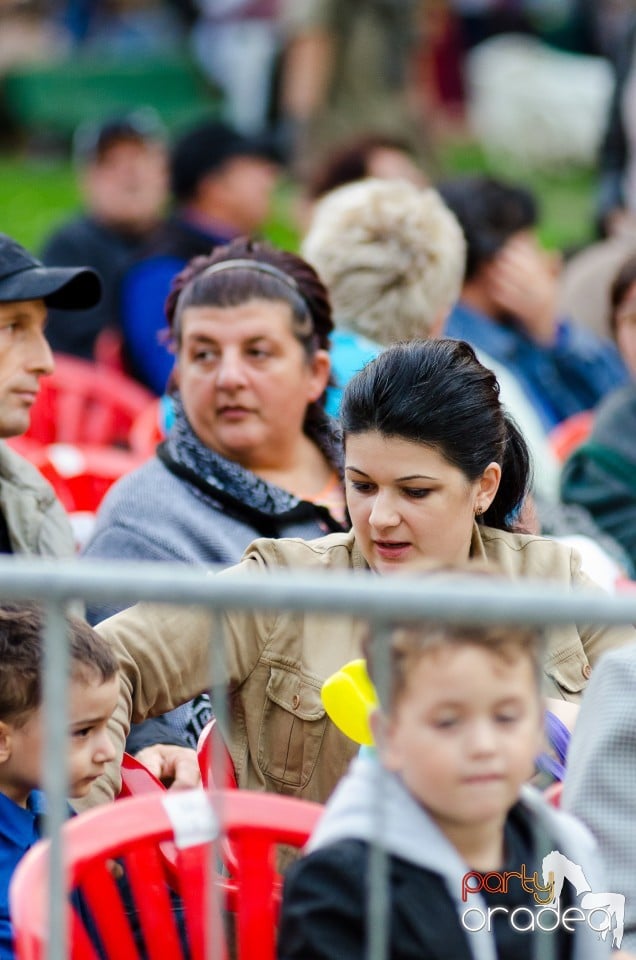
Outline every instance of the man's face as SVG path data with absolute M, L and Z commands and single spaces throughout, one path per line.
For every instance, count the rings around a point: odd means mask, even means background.
M 87 168 L 84 181 L 87 204 L 91 212 L 98 220 L 123 230 L 142 233 L 154 225 L 160 218 L 168 196 L 168 175 L 165 149 L 159 143 L 148 143 L 132 139 L 119 141 L 110 146 L 101 157 Z
M 250 234 L 261 229 L 269 214 L 274 190 L 278 179 L 279 171 L 275 164 L 264 158 L 248 156 L 237 156 L 228 160 L 220 169 L 216 170 L 203 180 L 200 190 L 205 198 L 204 202 L 210 215 L 214 218 L 232 227 L 236 232 Z
M 0 303 L 0 438 L 15 436 L 25 433 L 30 423 L 30 411 L 38 395 L 40 376 L 52 373 L 54 365 L 52 353 L 44 334 L 47 312 L 43 299 L 18 302 Z

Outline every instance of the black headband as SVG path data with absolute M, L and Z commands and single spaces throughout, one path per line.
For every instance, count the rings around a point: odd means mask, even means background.
M 189 281 L 180 292 L 174 312 L 174 319 L 180 325 L 181 302 L 186 291 L 197 281 L 214 274 L 230 270 L 245 269 L 269 275 L 277 279 L 292 291 L 301 300 L 311 324 L 311 330 L 315 332 L 314 315 L 295 278 L 274 265 L 264 262 L 247 258 L 236 258 L 212 264 L 193 277 Z

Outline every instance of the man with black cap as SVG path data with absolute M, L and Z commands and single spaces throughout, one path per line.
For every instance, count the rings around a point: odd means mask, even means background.
M 74 137 L 74 159 L 84 200 L 84 211 L 59 226 L 46 241 L 41 255 L 44 262 L 52 266 L 71 266 L 78 263 L 89 265 L 99 272 L 104 284 L 103 296 L 99 303 L 74 321 L 65 310 L 53 309 L 50 314 L 47 335 L 53 350 L 93 359 L 98 356 L 105 332 L 119 332 L 119 284 L 125 271 L 144 249 L 149 237 L 163 217 L 168 197 L 167 158 L 163 127 L 153 111 L 139 110 L 129 114 L 114 117 L 102 122 L 87 122 L 79 127 Z
M 38 395 L 40 377 L 52 372 L 54 364 L 52 352 L 44 334 L 48 306 L 76 310 L 91 308 L 100 300 L 102 284 L 97 273 L 87 268 L 47 268 L 7 235 L 0 233 L 0 438 L 20 435 L 29 428 L 31 409 Z M 32 554 L 48 556 L 65 556 L 74 553 L 73 536 L 65 512 L 50 486 L 30 463 L 12 450 L 0 440 L 0 553 Z
M 132 374 L 158 394 L 163 393 L 175 359 L 161 340 L 160 333 L 166 328 L 164 305 L 172 279 L 192 257 L 209 254 L 214 247 L 228 242 L 240 235 L 253 235 L 262 229 L 269 212 L 271 198 L 278 174 L 275 151 L 263 139 L 242 135 L 222 121 L 206 120 L 189 129 L 175 144 L 170 161 L 171 189 L 175 205 L 173 213 L 159 228 L 149 244 L 147 255 L 127 272 L 122 285 L 121 315 L 126 355 Z

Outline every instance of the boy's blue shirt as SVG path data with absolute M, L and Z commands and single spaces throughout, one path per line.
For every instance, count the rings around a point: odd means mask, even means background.
M 29 795 L 25 809 L 0 792 L 0 960 L 14 960 L 12 929 L 9 916 L 9 885 L 16 866 L 30 847 L 41 838 L 43 827 L 43 815 L 46 809 L 44 792 L 35 789 Z

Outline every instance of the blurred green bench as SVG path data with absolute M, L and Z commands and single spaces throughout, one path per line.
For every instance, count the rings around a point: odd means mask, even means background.
M 53 64 L 21 66 L 7 73 L 0 88 L 4 111 L 12 123 L 29 134 L 48 135 L 69 139 L 79 124 L 87 120 L 98 121 L 144 106 L 153 107 L 169 130 L 173 131 L 194 121 L 203 115 L 221 112 L 222 94 L 211 87 L 188 56 L 172 55 L 166 57 L 142 57 L 132 60 L 77 57 L 73 59 Z

